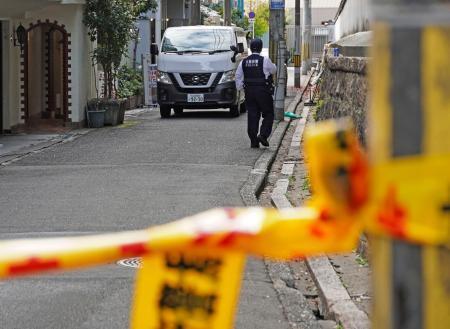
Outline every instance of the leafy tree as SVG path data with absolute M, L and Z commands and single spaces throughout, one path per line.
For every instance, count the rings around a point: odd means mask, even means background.
M 255 36 L 260 37 L 262 37 L 269 29 L 269 4 L 267 3 L 260 3 L 256 9 L 255 12 L 256 16 L 255 23 Z
M 209 8 L 217 12 L 222 16 L 223 14 L 224 9 L 223 6 L 223 2 L 219 2 L 221 3 L 214 3 L 206 4 Z
M 232 11 L 232 18 L 231 16 L 232 23 L 233 23 L 237 26 L 242 28 L 246 30 L 248 29 L 249 25 L 248 17 L 244 16 L 237 8 L 233 8 Z
M 84 10 L 84 17 L 83 22 L 87 26 L 89 35 L 92 42 L 97 42 L 96 47 L 92 54 L 92 59 L 93 65 L 101 64 L 105 77 L 103 97 L 108 98 L 112 98 L 115 87 L 115 77 L 123 56 L 126 54 L 128 46 L 130 40 L 135 37 L 135 22 L 143 13 L 156 8 L 157 4 L 155 0 L 87 0 Z

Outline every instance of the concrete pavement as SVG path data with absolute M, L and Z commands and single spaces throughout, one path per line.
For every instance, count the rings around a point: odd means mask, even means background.
M 67 143 L 58 143 L 39 153 L 33 153 L 0 169 L 0 239 L 74 235 L 144 228 L 176 219 L 218 206 L 243 206 L 239 193 L 256 161 L 264 150 L 250 150 L 246 129 L 246 117 L 231 119 L 226 112 L 188 112 L 184 117 L 161 120 L 157 112 L 149 111 L 130 119 L 124 126 L 97 130 Z M 58 275 L 49 275 L 0 283 L 0 321 L 2 328 L 23 329 L 127 328 L 135 270 L 112 264 L 106 267 Z M 250 259 L 246 270 L 236 328 L 290 328 L 263 261 Z

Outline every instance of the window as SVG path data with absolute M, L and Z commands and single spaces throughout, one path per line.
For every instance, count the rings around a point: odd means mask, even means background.
M 166 31 L 163 42 L 161 52 L 186 52 L 193 51 L 191 52 L 199 51 L 203 52 L 222 51 L 230 51 L 230 46 L 235 44 L 234 35 L 230 30 L 222 29 L 175 29 Z

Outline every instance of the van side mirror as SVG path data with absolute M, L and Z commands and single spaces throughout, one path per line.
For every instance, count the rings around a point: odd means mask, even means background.
M 229 47 L 234 53 L 233 58 L 232 56 L 231 60 L 234 64 L 236 61 L 236 57 L 239 53 L 240 54 L 244 53 L 244 47 L 243 43 L 239 43 L 238 42 L 237 47 L 233 45 Z
M 237 46 L 232 45 L 231 47 L 230 45 L 230 49 L 237 54 L 242 53 L 244 53 L 245 49 L 244 48 L 244 44 L 242 43 L 238 43 Z
M 152 43 L 150 47 L 150 51 L 151 55 L 157 56 L 158 54 L 159 56 L 159 49 L 157 44 L 156 43 Z
M 243 54 L 245 50 L 244 48 L 244 44 L 242 43 L 238 43 L 237 46 L 237 52 L 242 54 L 242 52 Z

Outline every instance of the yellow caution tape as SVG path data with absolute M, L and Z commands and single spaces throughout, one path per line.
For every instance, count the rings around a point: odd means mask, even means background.
M 227 253 L 218 255 L 210 252 L 192 253 L 170 252 L 145 257 L 143 266 L 138 275 L 131 325 L 131 329 L 152 328 L 175 328 L 216 329 L 228 329 L 233 327 L 233 317 L 238 299 L 245 256 L 241 253 Z
M 103 264 L 129 257 L 134 257 L 170 251 L 194 252 L 207 249 L 219 253 L 230 251 L 282 259 L 291 259 L 326 252 L 349 251 L 357 239 L 360 229 L 351 218 L 338 218 L 318 211 L 314 208 L 303 208 L 278 211 L 274 209 L 248 208 L 246 209 L 216 209 L 176 222 L 142 231 L 83 237 L 4 241 L 0 243 L 0 278 L 19 276 L 32 273 L 63 269 L 70 269 Z
M 412 242 L 431 245 L 444 245 L 450 242 L 450 154 L 427 155 L 390 159 L 383 161 L 378 160 L 375 166 L 370 167 L 359 146 L 349 119 L 321 123 L 307 133 L 306 147 L 310 168 L 311 180 L 314 191 L 314 204 L 340 217 L 353 217 L 355 221 L 360 222 L 364 230 L 374 234 L 382 235 Z
M 255 208 L 231 209 L 216 209 L 172 223 L 140 231 L 82 237 L 6 241 L 0 242 L 0 279 L 54 270 L 64 270 L 104 264 L 123 259 L 142 256 L 144 261 L 138 276 L 132 320 L 132 329 L 182 328 L 203 329 L 227 329 L 232 327 L 234 310 L 238 296 L 245 255 L 250 254 L 284 260 L 295 259 L 325 253 L 345 252 L 353 250 L 363 230 L 418 243 L 438 245 L 450 242 L 450 169 L 450 155 L 440 155 L 405 158 L 384 163 L 380 161 L 371 168 L 355 137 L 351 123 L 347 120 L 321 123 L 307 132 L 306 148 L 314 197 L 306 207 L 282 210 Z
M 371 199 L 364 215 L 366 230 L 375 234 L 381 234 L 415 243 L 439 245 L 444 245 L 450 241 L 450 156 L 429 156 L 427 157 L 407 157 L 393 160 L 387 163 L 377 165 L 372 170 L 372 176 L 376 184 L 372 184 Z

